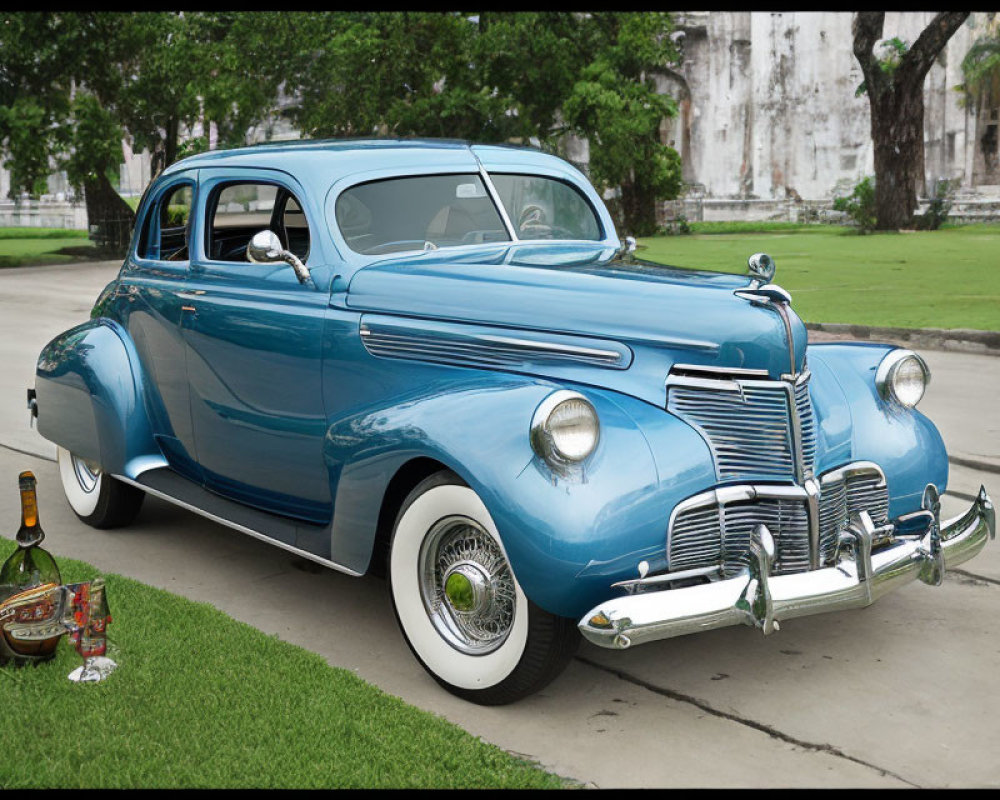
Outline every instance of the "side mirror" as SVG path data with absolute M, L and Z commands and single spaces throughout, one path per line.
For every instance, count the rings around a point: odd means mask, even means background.
M 246 253 L 249 261 L 258 264 L 283 262 L 288 263 L 294 270 L 300 283 L 306 284 L 312 280 L 308 270 L 298 257 L 289 251 L 283 249 L 279 238 L 272 230 L 262 230 L 255 234 L 247 245 Z
M 247 259 L 253 263 L 271 263 L 283 260 L 282 255 L 283 248 L 279 238 L 272 230 L 262 230 L 255 234 L 247 245 Z

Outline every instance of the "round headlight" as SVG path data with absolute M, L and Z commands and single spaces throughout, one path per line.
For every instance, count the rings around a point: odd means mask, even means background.
M 592 453 L 599 440 L 599 422 L 596 412 L 591 403 L 578 393 L 565 390 L 560 390 L 548 396 L 536 410 L 531 426 L 531 444 L 536 453 L 551 464 L 576 463 L 582 461 Z
M 923 359 L 910 350 L 895 350 L 887 354 L 878 367 L 876 374 L 876 385 L 883 398 L 894 401 L 903 407 L 912 408 L 920 401 L 930 380 L 930 371 Z

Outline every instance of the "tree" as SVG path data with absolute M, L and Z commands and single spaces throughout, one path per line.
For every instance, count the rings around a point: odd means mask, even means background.
M 660 126 L 663 118 L 675 116 L 677 108 L 672 98 L 658 93 L 651 74 L 676 62 L 678 55 L 668 35 L 672 28 L 668 15 L 661 13 L 595 15 L 597 24 L 603 29 L 605 46 L 599 50 L 593 62 L 585 67 L 564 105 L 564 114 L 574 130 L 590 139 L 590 169 L 592 178 L 600 189 L 620 187 L 622 222 L 627 233 L 643 236 L 653 234 L 657 229 L 655 200 L 676 198 L 681 186 L 681 165 L 678 153 L 660 141 Z
M 14 190 L 39 194 L 53 165 L 66 168 L 70 182 L 85 194 L 89 225 L 98 227 L 98 242 L 120 250 L 127 242 L 135 214 L 118 194 L 110 178 L 121 162 L 123 137 L 137 150 L 148 148 L 152 154 L 154 176 L 180 156 L 182 135 L 187 139 L 187 153 L 208 148 L 207 136 L 190 138 L 195 125 L 216 122 L 221 145 L 245 144 L 247 131 L 272 109 L 280 80 L 277 69 L 264 74 L 256 69 L 257 53 L 264 51 L 272 15 L 185 12 L 128 13 L 80 12 L 76 13 L 13 13 L 0 18 L 0 137 L 4 142 Z
M 864 87 L 869 98 L 874 156 L 877 229 L 884 230 L 912 227 L 918 192 L 924 181 L 924 118 L 923 81 L 932 64 L 953 34 L 969 16 L 969 12 L 939 12 L 913 43 L 901 53 L 894 47 L 897 58 L 882 60 L 874 52 L 876 44 L 882 39 L 885 12 L 857 12 L 852 24 L 853 52 L 864 74 Z
M 630 233 L 651 233 L 655 228 L 655 200 L 675 196 L 680 188 L 680 160 L 676 152 L 660 143 L 661 120 L 675 113 L 674 101 L 656 93 L 652 74 L 679 58 L 668 35 L 672 28 L 667 14 L 537 12 L 464 14 L 416 12 L 392 13 L 313 14 L 297 33 L 296 53 L 282 66 L 289 82 L 297 88 L 298 104 L 290 113 L 295 124 L 309 136 L 432 136 L 496 142 L 539 140 L 542 146 L 559 152 L 563 135 L 572 131 L 591 140 L 591 176 L 600 188 L 621 187 L 624 224 Z

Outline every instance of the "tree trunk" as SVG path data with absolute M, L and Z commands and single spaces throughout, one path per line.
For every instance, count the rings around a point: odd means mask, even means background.
M 170 166 L 177 158 L 179 128 L 179 121 L 176 117 L 170 116 L 167 121 L 164 156 L 164 168 Z
M 872 103 L 871 131 L 874 145 L 875 190 L 877 230 L 894 230 L 913 227 L 913 213 L 917 206 L 917 189 L 923 185 L 923 131 L 924 107 L 922 86 L 897 86 L 894 91 L 885 93 Z
M 135 220 L 135 214 L 131 207 L 122 199 L 105 175 L 101 174 L 97 179 L 86 183 L 84 189 L 90 237 L 98 247 L 107 250 L 109 255 L 124 256 L 128 246 Z
M 621 204 L 623 228 L 619 232 L 620 236 L 630 235 L 638 237 L 654 235 L 657 230 L 656 207 L 656 197 L 654 192 L 640 180 L 632 182 L 623 182 L 621 186 Z

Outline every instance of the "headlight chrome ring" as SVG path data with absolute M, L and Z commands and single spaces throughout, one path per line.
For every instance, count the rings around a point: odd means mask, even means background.
M 880 395 L 887 401 L 891 401 L 905 408 L 913 408 L 920 402 L 931 377 L 931 372 L 924 359 L 911 350 L 905 349 L 897 349 L 888 353 L 881 361 L 876 371 L 875 382 Z
M 600 426 L 596 411 L 590 401 L 578 392 L 567 390 L 557 390 L 544 399 L 533 415 L 530 430 L 530 440 L 533 450 L 551 466 L 557 467 L 580 463 L 592 454 L 598 444 L 600 436 Z

